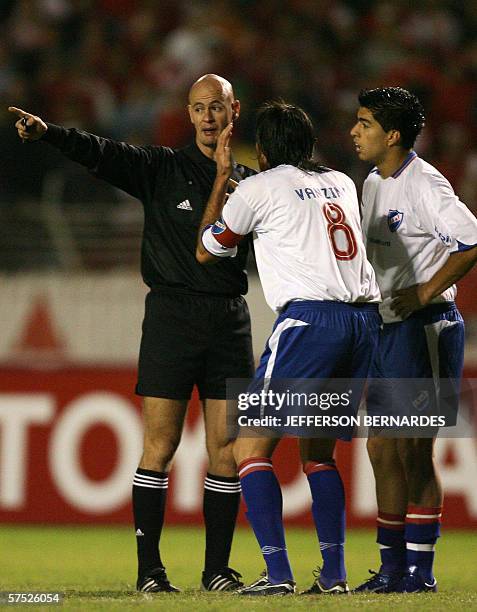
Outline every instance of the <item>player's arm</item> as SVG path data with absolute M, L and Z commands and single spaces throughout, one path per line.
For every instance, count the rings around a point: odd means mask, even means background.
M 443 244 L 450 252 L 448 260 L 427 282 L 402 289 L 392 294 L 395 298 L 391 304 L 391 308 L 400 316 L 404 318 L 410 315 L 414 311 L 426 306 L 436 297 L 459 280 L 473 267 L 477 260 L 477 220 L 465 205 L 459 200 L 447 179 L 438 173 L 431 173 L 426 175 L 426 184 L 419 184 L 419 191 L 416 195 L 416 205 L 415 214 L 422 229 L 435 238 L 441 248 Z
M 466 250 L 458 252 L 452 253 L 442 268 L 436 272 L 430 280 L 425 283 L 409 287 L 393 292 L 394 299 L 391 304 L 391 308 L 402 318 L 406 318 L 414 311 L 424 307 L 429 304 L 432 300 L 454 284 L 469 272 L 477 261 L 477 245 Z
M 231 122 L 221 133 L 217 142 L 215 158 L 217 166 L 217 174 L 199 229 L 196 251 L 196 258 L 201 263 L 215 263 L 224 257 L 232 257 L 236 255 L 238 244 L 244 235 L 233 233 L 226 225 L 221 217 L 229 186 L 234 186 L 238 185 L 230 178 L 233 170 L 233 165 L 230 147 L 230 141 L 233 126 Z
M 16 107 L 9 107 L 9 111 L 16 115 L 18 119 L 15 125 L 19 136 L 23 142 L 44 141 L 57 149 L 64 155 L 73 161 L 85 166 L 93 175 L 143 200 L 148 200 L 152 195 L 160 163 L 167 153 L 167 149 L 163 147 L 138 147 L 119 142 L 74 129 L 68 129 L 46 122 L 39 117 Z

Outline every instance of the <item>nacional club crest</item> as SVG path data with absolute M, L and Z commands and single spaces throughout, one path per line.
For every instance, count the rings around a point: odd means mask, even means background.
M 400 211 L 396 210 L 389 210 L 387 218 L 389 230 L 395 233 L 400 226 L 403 220 L 404 213 Z
M 215 224 L 212 226 L 212 230 L 211 230 L 213 235 L 218 235 L 222 233 L 226 230 L 226 226 L 221 216 L 220 219 L 216 220 Z

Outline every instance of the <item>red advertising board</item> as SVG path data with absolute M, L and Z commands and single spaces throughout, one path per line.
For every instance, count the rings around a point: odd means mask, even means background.
M 129 523 L 131 519 L 130 496 L 132 477 L 141 454 L 142 434 L 140 399 L 133 394 L 136 373 L 133 368 L 73 367 L 56 369 L 38 369 L 4 368 L 0 370 L 0 522 L 29 523 L 83 523 L 98 524 Z M 206 467 L 203 427 L 198 401 L 192 399 L 183 438 L 172 469 L 168 497 L 168 524 L 200 523 L 203 483 Z M 444 522 L 448 527 L 477 527 L 477 452 L 474 438 L 438 440 L 435 456 L 440 466 L 446 496 Z M 337 460 L 346 488 L 349 526 L 372 526 L 375 518 L 374 483 L 363 440 L 355 440 L 352 444 L 338 443 Z M 288 524 L 310 525 L 310 499 L 307 482 L 302 473 L 294 440 L 289 439 L 282 442 L 274 460 L 284 493 L 284 513 Z

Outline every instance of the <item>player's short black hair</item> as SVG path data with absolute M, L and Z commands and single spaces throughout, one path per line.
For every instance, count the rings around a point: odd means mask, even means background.
M 321 166 L 312 160 L 315 141 L 313 123 L 307 113 L 299 107 L 279 99 L 264 103 L 257 112 L 256 129 L 256 142 L 266 157 L 270 168 L 276 167 L 282 164 L 287 164 L 307 170 L 318 170 Z
M 400 87 L 383 87 L 385 88 L 367 89 L 361 90 L 358 97 L 360 106 L 368 108 L 379 123 L 386 132 L 393 129 L 398 130 L 401 135 L 400 145 L 406 149 L 412 148 L 418 135 L 424 126 L 425 122 L 424 110 L 418 98 L 407 90 Z

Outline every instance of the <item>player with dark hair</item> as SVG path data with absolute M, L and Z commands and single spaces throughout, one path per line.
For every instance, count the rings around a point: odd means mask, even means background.
M 256 129 L 256 142 L 261 151 L 267 151 L 268 166 L 272 168 L 285 163 L 306 170 L 323 172 L 324 168 L 320 164 L 313 160 L 313 152 L 315 141 L 312 121 L 302 109 L 282 102 L 278 101 L 264 104 L 257 112 Z
M 344 174 L 321 166 L 312 160 L 314 142 L 313 125 L 304 110 L 278 100 L 265 105 L 257 114 L 256 145 L 261 173 L 240 183 L 225 205 L 224 200 L 232 166 L 230 146 L 232 123 L 221 134 L 217 147 L 217 175 L 202 224 L 204 230 L 199 234 L 197 258 L 205 264 L 236 256 L 239 243 L 252 230 L 256 231 L 255 251 L 258 268 L 267 303 L 279 314 L 251 385 L 262 389 L 275 379 L 314 379 L 317 385 L 336 378 L 366 378 L 371 361 L 380 325 L 377 304 L 380 294 L 362 242 L 356 189 L 351 179 Z M 247 437 L 239 434 L 234 448 L 249 520 L 259 543 L 267 566 L 266 575 L 239 591 L 243 596 L 284 595 L 295 592 L 295 584 L 288 559 L 283 528 L 281 490 L 273 469 L 271 457 L 279 441 L 280 432 L 272 437 L 262 435 Z M 300 454 L 312 494 L 312 510 L 323 560 L 323 567 L 307 594 L 342 594 L 348 592 L 344 560 L 345 507 L 343 485 L 333 456 L 336 439 L 304 438 L 300 440 Z M 349 439 L 349 431 L 340 431 L 344 438 Z
M 217 138 L 225 126 L 240 115 L 240 102 L 235 98 L 231 84 L 220 76 L 208 74 L 198 79 L 190 88 L 188 110 L 195 132 L 195 142 L 178 151 L 162 146 L 132 146 L 83 132 L 46 123 L 36 116 L 14 107 L 8 109 L 19 117 L 16 126 L 23 141 L 40 140 L 54 146 L 71 159 L 87 167 L 91 173 L 138 198 L 144 206 L 145 218 L 142 249 L 142 276 L 150 290 L 146 299 L 136 392 L 144 397 L 144 451 L 133 482 L 133 507 L 138 553 L 138 571 L 137 590 L 146 592 L 177 591 L 169 582 L 158 550 L 164 517 L 170 465 L 181 437 L 188 403 L 193 386 L 197 386 L 203 405 L 209 466 L 204 485 L 203 507 L 206 531 L 206 554 L 201 586 L 206 590 L 233 590 L 242 585 L 239 574 L 228 567 L 231 544 L 240 501 L 240 485 L 225 422 L 226 377 L 247 377 L 254 371 L 249 314 L 243 295 L 247 292 L 246 262 L 249 240 L 242 241 L 236 259 L 223 261 L 213 268 L 203 268 L 195 259 L 196 235 L 216 174 L 215 153 Z M 256 172 L 233 162 L 230 177 L 237 182 Z
M 384 415 L 389 408 L 389 398 L 379 383 L 391 379 L 408 379 L 397 387 L 399 395 L 394 398 L 402 415 L 416 410 L 415 384 L 422 388 L 421 380 L 427 378 L 429 406 L 442 407 L 444 400 L 456 403 L 463 366 L 464 326 L 462 318 L 454 303 L 456 282 L 469 271 L 477 260 L 477 220 L 459 200 L 448 181 L 432 166 L 419 157 L 412 147 L 425 122 L 423 109 L 417 97 L 398 86 L 361 91 L 356 125 L 350 130 L 359 158 L 375 165 L 364 182 L 362 200 L 363 227 L 369 259 L 375 270 L 383 299 L 380 310 L 384 323 L 373 373 L 377 380 L 368 398 L 368 411 Z M 439 533 L 443 495 L 433 456 L 434 431 L 428 437 L 401 438 L 369 437 L 367 446 L 375 477 L 378 507 L 377 536 L 381 557 L 381 569 L 355 590 L 358 592 L 403 592 L 434 591 L 438 588 L 433 572 L 434 549 Z M 452 388 L 451 398 L 444 398 L 443 386 Z

